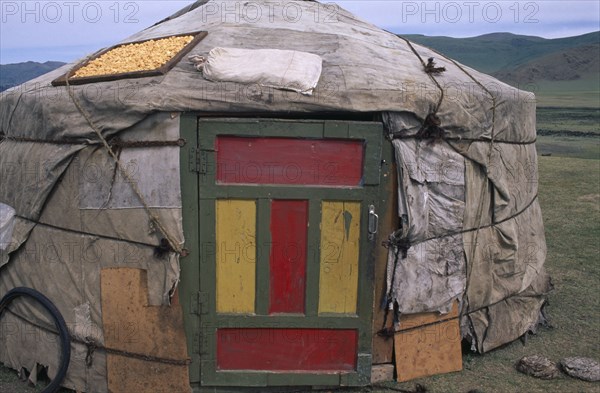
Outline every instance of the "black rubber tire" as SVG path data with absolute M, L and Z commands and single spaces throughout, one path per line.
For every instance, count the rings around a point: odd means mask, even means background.
M 70 362 L 71 349 L 70 342 L 70 335 L 64 319 L 59 311 L 49 299 L 41 293 L 33 289 L 25 287 L 18 287 L 11 290 L 4 295 L 0 301 L 0 319 L 5 308 L 15 299 L 19 297 L 26 297 L 31 298 L 38 302 L 51 315 L 59 334 L 61 347 L 60 364 L 56 376 L 45 388 L 41 393 L 54 393 L 58 391 L 65 376 Z

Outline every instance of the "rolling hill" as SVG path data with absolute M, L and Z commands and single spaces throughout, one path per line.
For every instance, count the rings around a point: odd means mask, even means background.
M 552 81 L 569 81 L 584 78 L 591 75 L 600 73 L 600 43 L 595 44 L 579 46 L 569 49 L 551 53 L 534 59 L 516 67 L 508 69 L 503 69 L 494 73 L 494 76 L 504 81 L 522 83 L 529 83 L 541 80 Z
M 467 65 L 486 73 L 492 74 L 502 70 L 512 69 L 538 58 L 551 54 L 571 49 L 600 43 L 600 31 L 579 36 L 554 39 L 548 39 L 532 36 L 517 35 L 510 33 L 493 33 L 475 37 L 461 38 L 415 35 L 403 35 L 403 37 L 436 50 Z
M 514 86 L 536 92 L 539 106 L 575 106 L 600 107 L 600 31 L 578 36 L 554 39 L 503 33 L 496 33 L 467 38 L 433 37 L 418 35 L 403 35 L 409 40 L 429 47 L 466 65 L 492 75 L 501 80 Z
M 0 65 L 0 91 L 3 91 L 7 89 L 18 85 L 58 68 L 66 63 L 54 61 L 48 61 L 44 63 L 41 63 L 29 61 L 30 62 L 19 63 Z

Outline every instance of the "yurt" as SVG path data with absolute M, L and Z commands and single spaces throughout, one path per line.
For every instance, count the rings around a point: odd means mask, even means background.
M 44 371 L 52 381 L 46 393 L 63 386 L 81 392 L 179 392 L 264 391 L 318 387 L 365 386 L 376 380 L 402 380 L 461 369 L 461 341 L 482 354 L 525 335 L 544 322 L 543 307 L 551 284 L 544 268 L 546 249 L 542 217 L 537 198 L 537 163 L 534 95 L 511 87 L 440 54 L 371 25 L 337 6 L 310 1 L 200 1 L 114 45 L 1 94 L 0 116 L 0 362 L 35 381 Z

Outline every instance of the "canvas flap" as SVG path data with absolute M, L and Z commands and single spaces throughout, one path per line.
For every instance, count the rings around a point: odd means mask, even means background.
M 210 81 L 221 82 L 235 82 L 245 84 L 257 84 L 261 86 L 294 91 L 307 95 L 311 95 L 319 80 L 322 68 L 322 60 L 320 56 L 305 52 L 273 49 L 257 49 L 251 50 L 245 49 L 216 47 L 208 53 L 208 57 L 202 69 L 203 76 Z

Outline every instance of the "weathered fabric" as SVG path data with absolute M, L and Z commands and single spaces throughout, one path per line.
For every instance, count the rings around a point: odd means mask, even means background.
M 400 314 L 409 314 L 435 310 L 446 313 L 450 311 L 454 300 L 462 296 L 465 286 L 465 259 L 461 235 L 445 236 L 450 233 L 458 233 L 463 227 L 463 219 L 465 208 L 464 157 L 457 153 L 446 143 L 434 143 L 430 140 L 396 139 L 393 143 L 399 170 L 399 207 L 400 215 L 406 217 L 406 223 L 398 236 L 415 244 L 406 251 L 406 258 L 402 255 L 404 251 L 392 244 L 389 255 L 388 270 L 393 272 L 393 281 L 388 289 L 388 298 Z
M 100 270 L 111 267 L 134 267 L 148 270 L 149 301 L 151 305 L 168 304 L 171 291 L 179 280 L 178 258 L 173 253 L 158 258 L 154 251 L 162 238 L 125 178 L 115 168 L 114 162 L 100 146 L 65 145 L 67 151 L 77 152 L 67 160 L 59 153 L 61 145 L 11 141 L 0 142 L 1 159 L 8 157 L 20 164 L 3 172 L 3 181 L 8 178 L 20 187 L 2 187 L 3 200 L 14 205 L 17 213 L 8 249 L 2 255 L 6 264 L 0 272 L 0 293 L 4 294 L 13 287 L 22 286 L 35 288 L 53 301 L 65 319 L 72 336 L 83 342 L 89 337 L 100 343 L 104 342 L 101 308 Z M 120 157 L 122 163 L 163 225 L 183 244 L 179 171 L 179 147 L 175 146 L 122 148 Z M 0 361 L 16 369 L 34 370 L 37 364 L 49 365 L 48 372 L 51 378 L 58 367 L 58 341 L 48 333 L 13 316 L 3 315 L 1 322 L 9 333 L 3 337 Z M 73 342 L 71 362 L 64 386 L 88 392 L 106 392 L 106 354 L 102 351 L 96 351 L 91 369 L 85 365 L 87 349 L 83 344 Z M 179 137 L 179 116 L 159 112 L 119 134 L 119 140 L 124 143 L 131 142 L 176 141 Z M 28 303 L 20 302 L 10 310 L 38 324 L 47 325 L 49 318 Z M 45 340 L 23 340 L 22 331 Z M 58 162 L 63 173 L 56 174 Z
M 399 214 L 405 223 L 392 242 L 387 268 L 395 278 L 388 288 L 388 301 L 401 313 L 448 312 L 456 298 L 462 302 L 462 334 L 472 341 L 474 350 L 485 352 L 517 338 L 537 326 L 541 309 L 551 285 L 544 268 L 546 247 L 541 214 L 537 197 L 537 158 L 535 148 L 535 127 L 532 121 L 525 124 L 520 137 L 514 130 L 501 137 L 494 132 L 494 139 L 486 140 L 485 132 L 469 133 L 444 128 L 444 136 L 441 140 L 419 138 L 414 130 L 421 127 L 412 117 L 402 113 L 387 114 L 388 129 L 400 138 L 393 141 L 399 165 Z M 409 247 L 406 254 L 394 243 Z
M 400 173 L 399 214 L 406 225 L 400 232 L 412 245 L 390 285 L 404 312 L 447 310 L 451 299 L 463 299 L 463 334 L 473 337 L 480 352 L 514 339 L 535 323 L 548 286 L 543 266 L 546 251 L 537 195 L 537 167 L 534 144 L 516 145 L 501 143 L 532 141 L 535 137 L 535 103 L 532 94 L 522 92 L 466 67 L 462 67 L 424 47 L 414 45 L 418 58 L 407 42 L 340 9 L 331 17 L 331 8 L 308 1 L 251 2 L 261 8 L 261 16 L 249 18 L 245 10 L 249 3 L 208 1 L 200 3 L 124 40 L 129 42 L 203 30 L 209 33 L 189 54 L 205 56 L 215 47 L 292 50 L 314 54 L 323 60 L 321 76 L 311 96 L 255 84 L 208 81 L 184 58 L 166 75 L 71 86 L 72 94 L 106 140 L 172 142 L 158 147 L 114 147 L 130 180 L 117 170 L 102 143 L 64 87 L 51 87 L 51 81 L 70 70 L 73 63 L 0 94 L 0 202 L 15 209 L 10 245 L 0 254 L 0 296 L 17 285 L 38 289 L 56 304 L 76 338 L 93 337 L 103 344 L 99 275 L 101 268 L 125 266 L 148 269 L 150 305 L 166 304 L 179 278 L 179 260 L 175 252 L 159 258 L 153 251 L 164 235 L 152 224 L 144 205 L 127 182 L 134 180 L 144 200 L 177 244 L 183 244 L 180 185 L 179 149 L 171 143 L 179 138 L 179 114 L 186 111 L 232 113 L 247 112 L 280 113 L 381 112 L 389 135 L 414 136 L 441 99 L 441 91 L 423 69 L 422 59 L 433 57 L 448 70 L 435 78 L 445 93 L 437 112 L 446 141 L 394 140 Z M 16 369 L 50 365 L 50 376 L 57 367 L 55 344 L 24 340 L 16 333 L 0 339 L 0 361 Z M 97 351 L 91 368 L 85 365 L 86 347 L 74 342 L 72 360 L 64 385 L 75 390 L 106 392 L 106 363 L 104 353 Z M 33 322 L 44 322 L 38 311 L 23 304 L 15 310 Z M 5 321 L 18 325 L 20 331 L 38 331 L 9 315 Z M 482 229 L 449 236 L 455 230 Z M 219 12 L 226 2 L 228 14 Z

